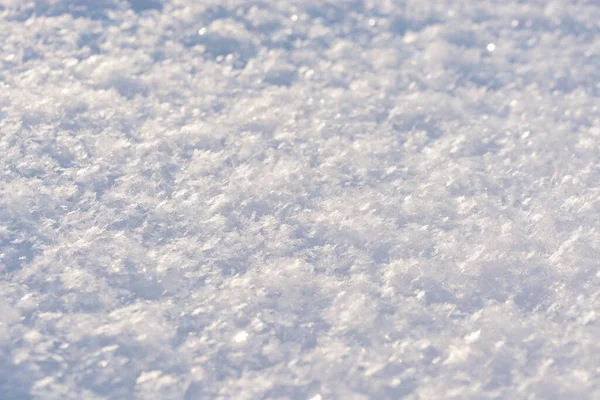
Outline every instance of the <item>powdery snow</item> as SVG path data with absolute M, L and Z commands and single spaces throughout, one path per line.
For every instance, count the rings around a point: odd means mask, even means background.
M 0 0 L 0 397 L 4 400 L 47 399 L 512 399 L 600 399 L 600 159 L 600 7 L 595 0 L 411 0 L 267 1 L 211 0 Z

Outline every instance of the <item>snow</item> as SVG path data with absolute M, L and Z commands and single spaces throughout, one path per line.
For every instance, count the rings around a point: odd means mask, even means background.
M 464 399 L 599 398 L 600 222 L 600 8 L 594 0 L 517 1 L 483 0 L 196 1 L 188 0 L 0 0 L 0 353 L 0 398 L 7 400 L 41 399 Z

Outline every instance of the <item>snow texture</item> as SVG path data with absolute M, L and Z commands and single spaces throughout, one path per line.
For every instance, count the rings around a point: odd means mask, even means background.
M 0 398 L 4 400 L 47 399 L 600 399 L 600 3 L 596 0 L 263 0 L 0 0 Z

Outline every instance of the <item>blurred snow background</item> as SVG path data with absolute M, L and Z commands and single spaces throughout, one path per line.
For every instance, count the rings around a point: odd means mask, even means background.
M 597 0 L 387 0 L 309 1 L 163 0 L 0 0 L 0 397 L 4 400 L 47 399 L 496 399 L 600 399 L 600 159 L 600 5 Z

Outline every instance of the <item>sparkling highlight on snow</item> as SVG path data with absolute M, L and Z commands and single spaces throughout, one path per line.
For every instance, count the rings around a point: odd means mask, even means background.
M 245 342 L 247 339 L 249 335 L 248 334 L 246 331 L 241 331 L 234 337 L 234 341 L 238 343 Z

